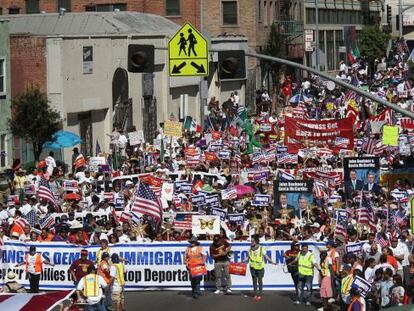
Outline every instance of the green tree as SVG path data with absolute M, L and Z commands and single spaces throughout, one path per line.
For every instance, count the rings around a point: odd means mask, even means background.
M 366 57 L 370 62 L 374 62 L 375 58 L 380 58 L 386 55 L 386 52 L 390 38 L 389 34 L 384 32 L 377 26 L 365 26 L 361 31 L 359 35 L 360 43 L 360 52 L 361 56 Z
M 286 38 L 281 34 L 279 32 L 275 23 L 273 23 L 271 27 L 268 39 L 265 47 L 263 53 L 270 56 L 274 57 L 283 58 L 287 57 L 286 49 L 287 51 L 286 42 Z M 274 83 L 278 82 L 282 71 L 282 67 L 279 63 L 264 61 L 262 60 L 265 68 L 270 74 Z
M 9 125 L 13 134 L 18 137 L 26 139 L 32 143 L 35 161 L 39 160 L 40 155 L 42 151 L 44 143 L 51 140 L 54 133 L 60 129 L 61 120 L 59 113 L 51 108 L 46 94 L 41 91 L 38 86 L 30 86 L 17 99 L 12 101 L 11 109 L 12 111 L 12 117 L 9 121 Z

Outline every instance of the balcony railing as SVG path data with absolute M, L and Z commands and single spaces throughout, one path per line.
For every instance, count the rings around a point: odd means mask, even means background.
M 293 21 L 275 21 L 275 24 L 280 34 L 290 37 L 291 36 L 298 36 L 302 34 L 303 34 L 304 28 L 304 22 L 302 21 L 295 21 L 291 20 Z

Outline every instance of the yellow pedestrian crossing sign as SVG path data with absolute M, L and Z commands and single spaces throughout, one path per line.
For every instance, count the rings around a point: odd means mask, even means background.
M 168 45 L 169 55 L 169 70 L 170 76 L 207 76 L 209 71 L 208 56 L 208 41 L 202 36 L 198 30 L 189 23 L 185 23 L 170 40 Z

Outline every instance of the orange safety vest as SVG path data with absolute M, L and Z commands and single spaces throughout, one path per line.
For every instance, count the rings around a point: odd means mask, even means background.
M 195 252 L 192 251 L 190 247 L 187 248 L 185 258 L 186 256 L 186 265 L 189 267 L 203 265 L 204 263 L 203 257 L 202 254 L 202 250 L 201 246 L 197 246 Z
M 36 256 L 35 261 L 34 268 L 36 273 L 41 273 L 42 271 L 42 256 L 39 254 L 41 253 L 37 253 L 33 256 Z M 26 254 L 25 262 L 26 272 L 27 273 L 29 269 L 29 254 Z
M 337 250 L 334 249 L 330 250 L 328 255 L 331 259 L 332 263 L 331 268 L 335 275 L 336 273 L 337 275 L 338 269 L 336 259 L 335 257 L 336 251 Z
M 365 310 L 364 306 L 358 298 L 354 298 L 356 299 L 353 299 L 349 306 L 347 310 L 350 311 L 352 311 L 353 304 L 358 303 L 361 305 L 360 311 L 361 309 L 361 311 L 365 311 Z
M 110 267 L 107 261 L 106 260 L 102 260 L 99 265 L 98 268 L 98 275 L 102 276 L 108 285 L 110 282 L 110 272 L 108 271 Z

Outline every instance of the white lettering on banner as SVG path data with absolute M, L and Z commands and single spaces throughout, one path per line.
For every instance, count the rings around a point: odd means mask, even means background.
M 188 273 L 183 260 L 188 242 L 154 242 L 152 243 L 140 243 L 118 244 L 111 246 L 111 253 L 117 253 L 129 262 L 126 266 L 125 278 L 126 282 L 126 290 L 161 289 L 168 289 L 173 290 L 180 289 L 191 290 Z M 89 258 L 94 262 L 99 246 L 80 247 L 69 244 L 57 242 L 33 243 L 37 247 L 37 251 L 42 253 L 43 257 L 56 265 L 53 267 L 45 266 L 40 281 L 40 290 L 59 290 L 74 288 L 68 269 L 73 261 L 79 258 L 81 249 L 86 248 L 89 252 Z M 295 289 L 290 274 L 283 272 L 284 252 L 290 249 L 290 241 L 263 242 L 262 244 L 271 260 L 277 263 L 277 266 L 267 265 L 263 282 L 265 290 L 278 290 Z M 12 270 L 17 274 L 19 282 L 28 288 L 29 284 L 23 267 L 15 268 L 16 264 L 22 262 L 31 243 L 5 241 L 1 251 L 0 286 L 4 284 L 7 273 Z M 248 256 L 250 242 L 233 242 L 232 246 L 233 256 L 232 261 L 240 262 Z M 233 289 L 252 289 L 250 273 L 248 268 L 246 276 L 232 275 Z M 205 288 L 211 288 L 215 286 L 214 273 L 214 262 L 209 255 L 207 261 L 208 274 L 204 278 L 201 285 Z M 322 247 L 324 243 L 308 243 L 311 249 L 315 254 L 315 258 L 319 258 L 319 252 L 318 247 Z M 201 245 L 208 256 L 210 243 L 202 241 Z M 318 276 L 315 269 L 314 283 L 317 287 Z
M 74 219 L 78 221 L 82 224 L 84 223 L 86 219 L 86 215 L 91 214 L 93 218 L 97 221 L 102 220 L 105 222 L 108 221 L 110 212 L 109 211 L 107 212 L 85 212 L 75 213 L 74 218 Z M 62 216 L 66 215 L 68 219 L 68 214 L 66 213 L 53 213 L 52 216 L 55 220 L 56 223 L 60 223 L 61 221 Z

